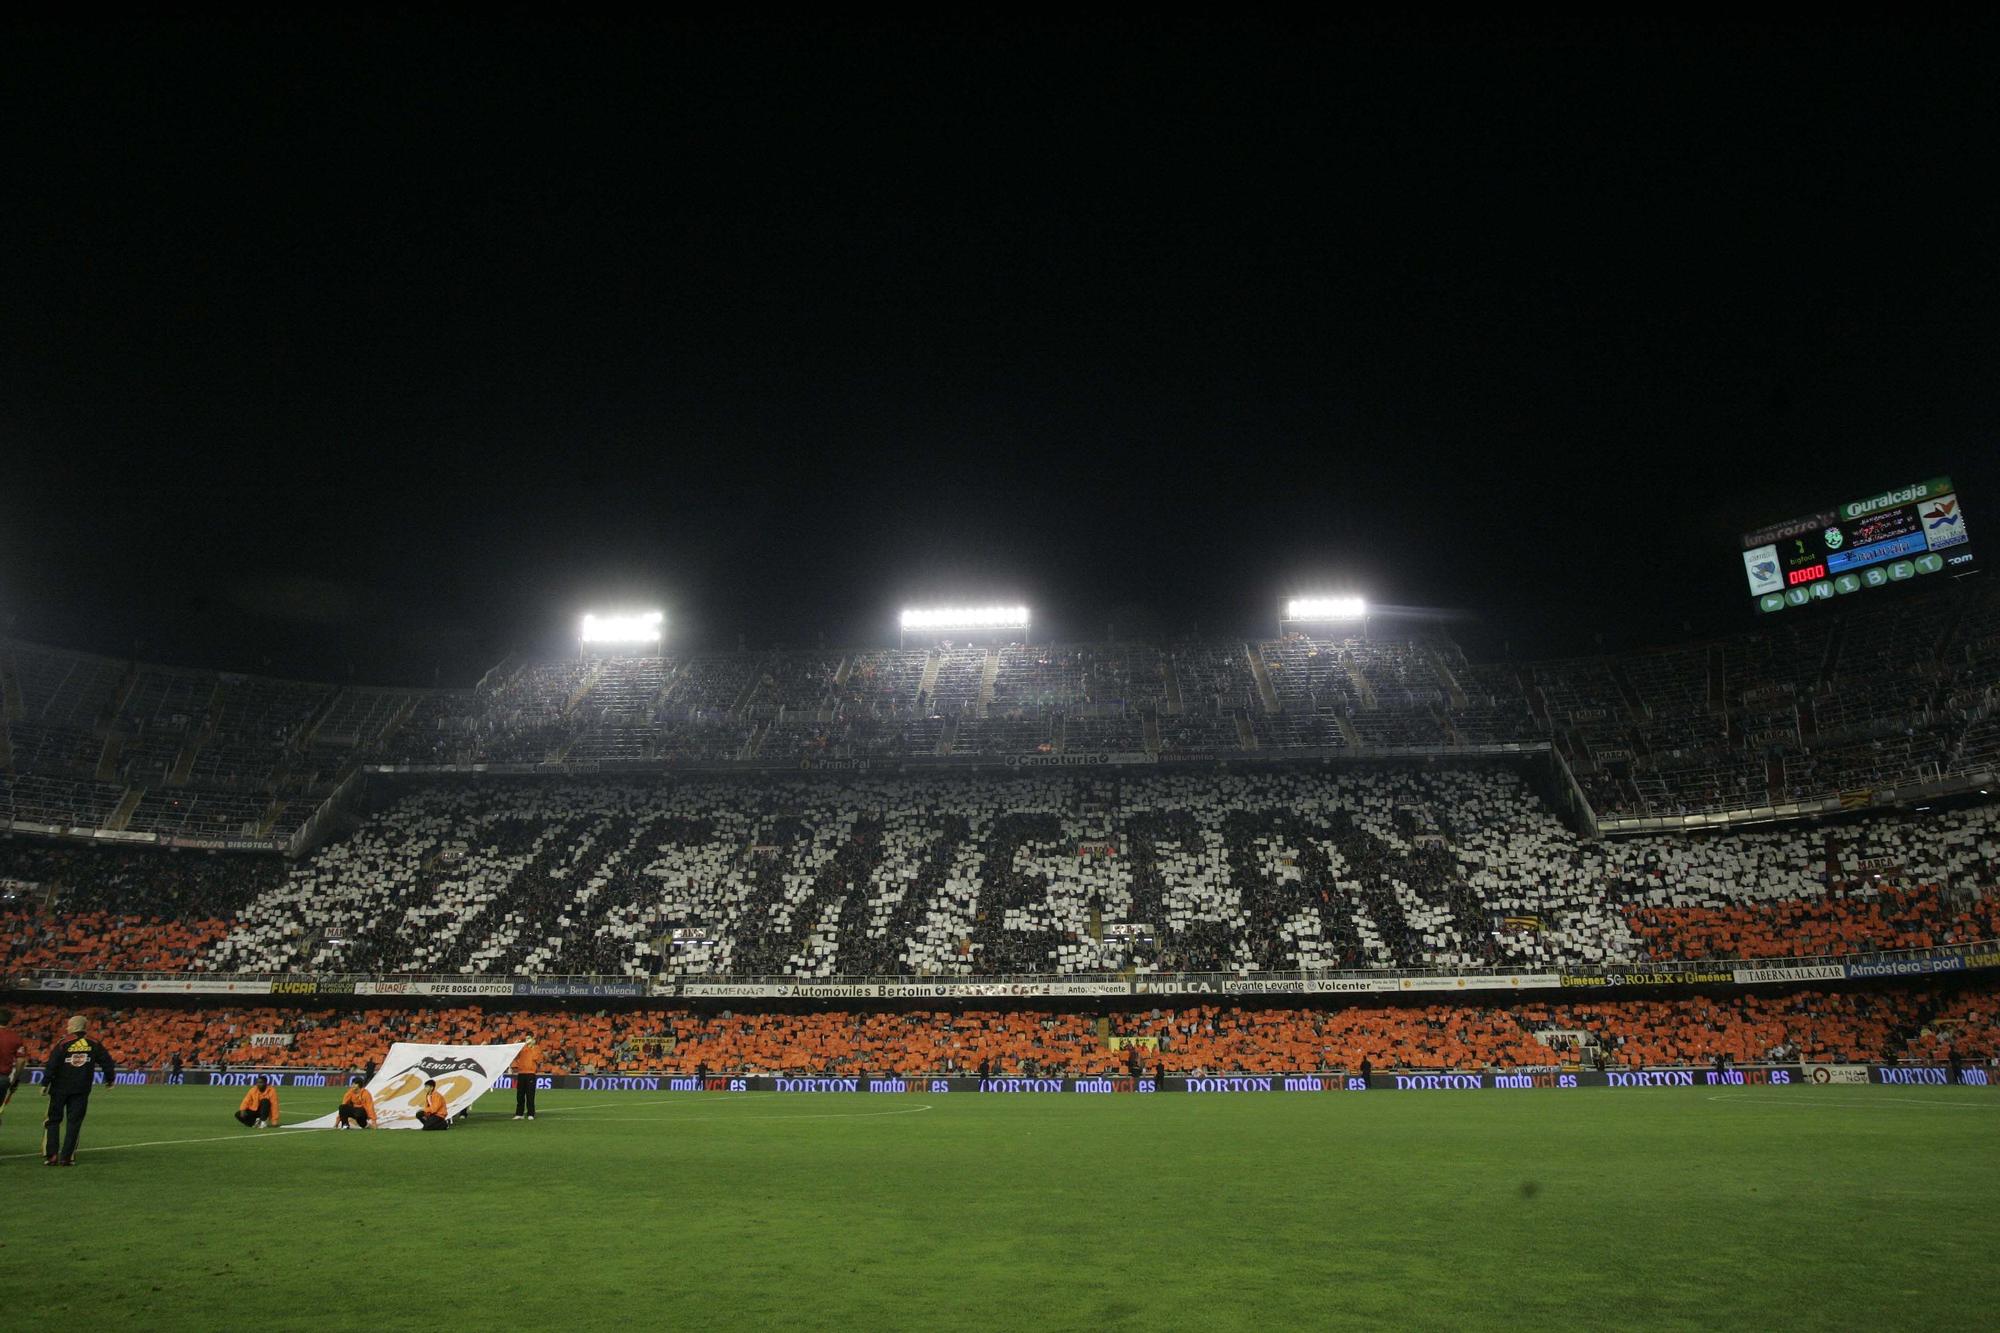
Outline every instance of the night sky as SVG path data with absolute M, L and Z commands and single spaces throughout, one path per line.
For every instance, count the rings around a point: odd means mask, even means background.
M 559 644 L 585 606 L 664 604 L 682 646 L 881 643 L 906 600 L 1021 598 L 1056 637 L 1270 630 L 1280 595 L 1323 587 L 1447 615 L 1478 654 L 1566 652 L 1731 631 L 1754 623 L 1736 544 L 1742 529 L 1946 471 L 1960 480 L 1974 537 L 2000 533 L 2000 338 L 1994 30 L 1897 27 L 1241 30 L 1237 28 L 644 29 L 386 18 L 315 27 L 211 21 L 0 31 L 0 629 L 21 637 L 159 660 L 357 681 L 468 684 L 510 648 Z

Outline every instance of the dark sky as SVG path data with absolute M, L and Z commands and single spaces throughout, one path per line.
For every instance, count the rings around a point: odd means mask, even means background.
M 1542 652 L 1732 629 L 1752 621 L 1734 538 L 1745 527 L 1945 471 L 1960 479 L 1974 536 L 2000 520 L 1995 51 L 1992 28 L 1138 29 L 641 29 L 387 18 L 316 27 L 187 19 L 168 26 L 0 30 L 0 625 L 23 637 L 168 660 L 364 680 L 469 682 L 508 647 L 557 641 L 587 604 L 664 603 L 681 644 L 881 641 L 905 599 L 1019 596 L 1061 637 L 1162 629 L 1265 630 L 1284 591 L 1350 586 L 1382 603 L 1478 612 L 1467 639 Z

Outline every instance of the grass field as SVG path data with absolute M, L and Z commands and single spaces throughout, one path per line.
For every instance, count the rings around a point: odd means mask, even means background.
M 76 1169 L 43 1168 L 38 1157 L 40 1097 L 24 1089 L 0 1127 L 9 1224 L 0 1235 L 0 1291 L 41 1325 L 72 1326 L 457 1329 L 505 1320 L 526 1327 L 1116 1328 L 1121 1327 L 1991 1327 L 2000 1188 L 2000 1093 L 1983 1089 L 1741 1089 L 1451 1095 L 1073 1096 L 545 1093 L 536 1123 L 510 1121 L 511 1099 L 493 1093 L 470 1124 L 446 1134 L 241 1131 L 229 1118 L 239 1090 L 122 1087 L 95 1095 Z M 331 1110 L 337 1092 L 285 1091 L 288 1119 Z

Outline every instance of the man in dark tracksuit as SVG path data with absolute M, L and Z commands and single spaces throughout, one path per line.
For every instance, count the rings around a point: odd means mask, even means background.
M 112 1085 L 116 1065 L 100 1043 L 84 1034 L 88 1021 L 79 1014 L 68 1021 L 68 1036 L 57 1044 L 45 1065 L 43 1091 L 49 1102 L 45 1126 L 45 1165 L 72 1165 L 82 1122 L 87 1112 L 94 1068 L 102 1070 L 106 1086 Z

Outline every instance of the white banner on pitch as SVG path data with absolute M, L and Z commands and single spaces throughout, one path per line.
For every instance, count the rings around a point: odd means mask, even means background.
M 525 1043 L 494 1045 L 451 1045 L 398 1042 L 392 1045 L 369 1088 L 377 1109 L 377 1127 L 387 1129 L 419 1129 L 417 1114 L 425 1099 L 424 1083 L 434 1078 L 453 1118 L 470 1105 L 504 1075 Z M 302 1129 L 334 1129 L 337 1116 L 330 1114 L 298 1125 Z

